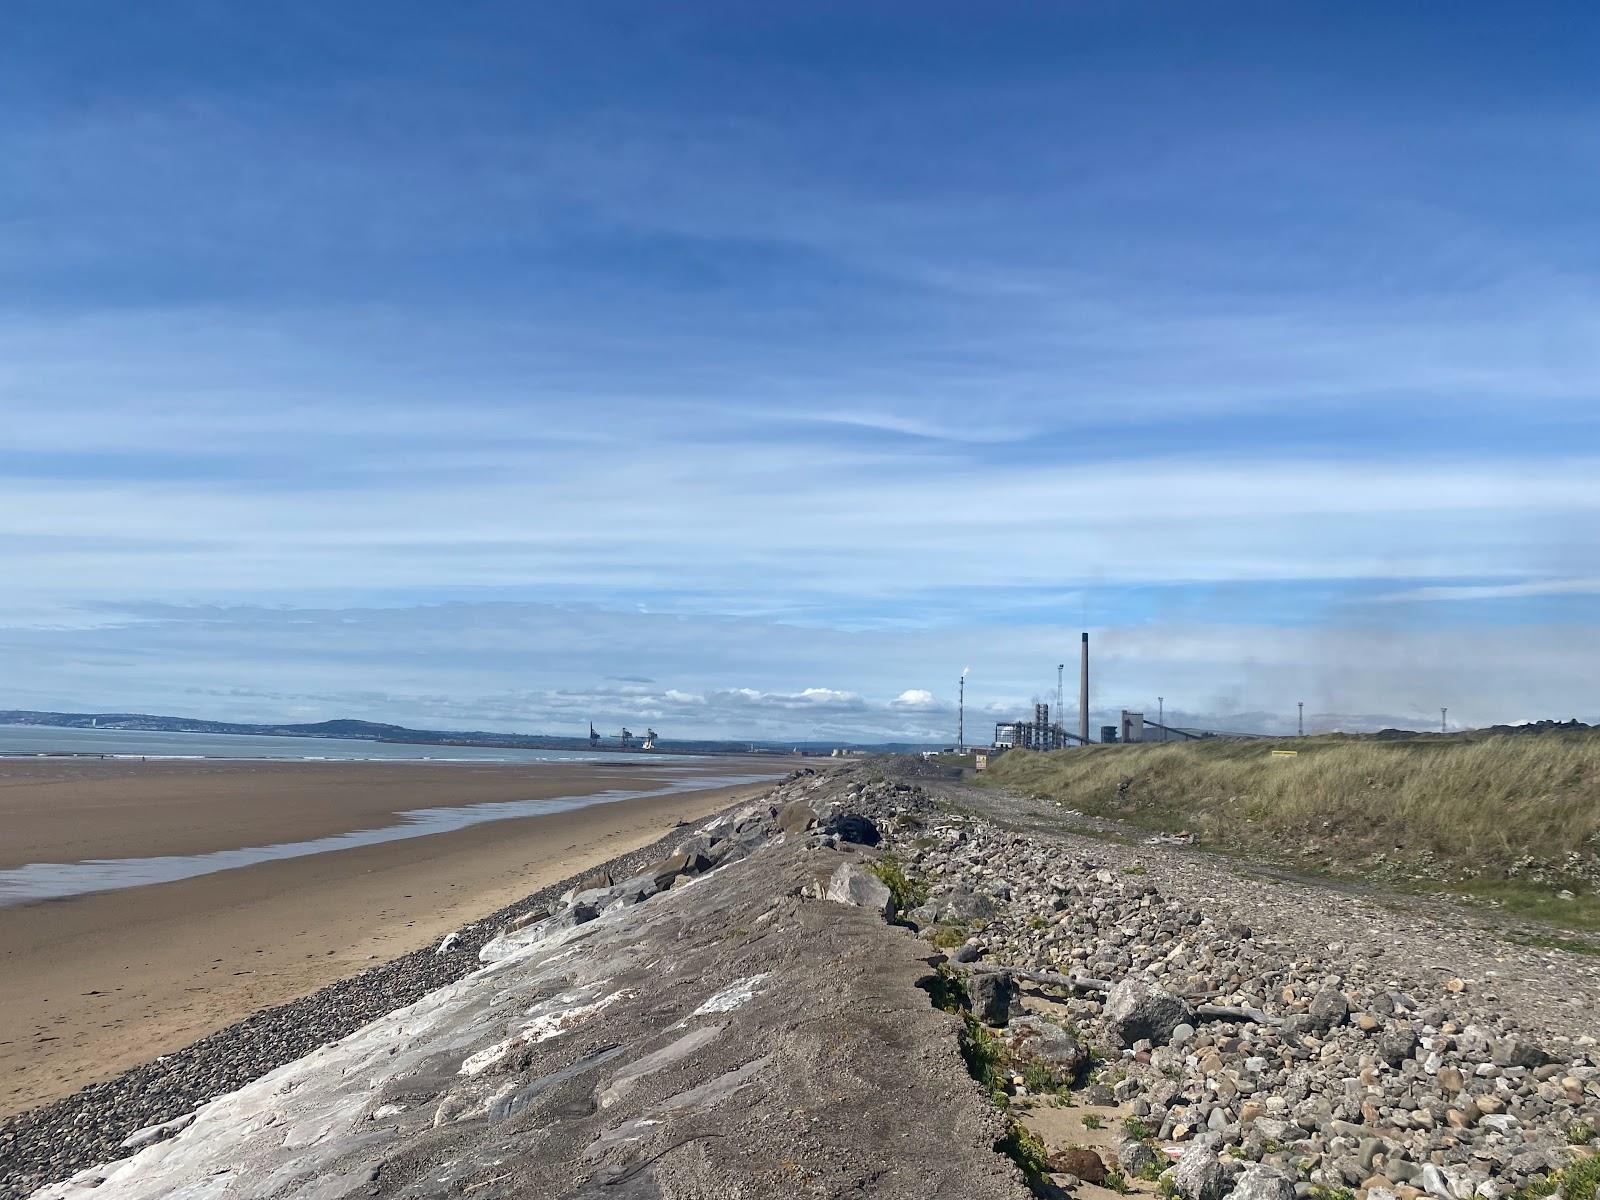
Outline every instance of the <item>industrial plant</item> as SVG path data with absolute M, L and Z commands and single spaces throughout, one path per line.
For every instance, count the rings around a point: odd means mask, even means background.
M 1079 687 L 1078 730 L 1072 733 L 1061 723 L 1063 674 L 1066 664 L 1057 664 L 1056 720 L 1051 720 L 1051 705 L 1036 701 L 1032 719 L 996 722 L 990 751 L 1001 752 L 1016 749 L 1049 751 L 1090 743 L 1089 726 L 1089 633 L 1083 632 L 1081 640 Z M 1195 740 L 1217 736 L 1209 732 L 1179 729 L 1166 724 L 1163 717 L 1153 722 L 1146 719 L 1143 712 L 1123 709 L 1118 725 L 1101 725 L 1099 741 L 1104 744 L 1137 743 L 1146 741 Z M 964 732 L 964 671 L 962 677 L 962 728 Z

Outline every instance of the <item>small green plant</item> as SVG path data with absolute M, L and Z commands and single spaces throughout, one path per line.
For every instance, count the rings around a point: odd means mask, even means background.
M 1143 876 L 1147 874 L 1147 869 L 1143 864 L 1135 863 L 1126 868 L 1124 873 L 1130 875 L 1139 876 Z
M 1154 1132 L 1146 1121 L 1137 1116 L 1129 1115 L 1122 1120 L 1122 1129 L 1128 1138 L 1138 1141 L 1147 1141 L 1154 1137 Z
M 1054 1092 L 1057 1086 L 1057 1082 L 1052 1072 L 1041 1063 L 1034 1061 L 1026 1064 L 1021 1072 L 1024 1084 L 1030 1092 L 1041 1094 Z
M 1600 1156 L 1589 1156 L 1576 1160 L 1564 1169 L 1537 1180 L 1515 1195 L 1515 1200 L 1537 1200 L 1541 1197 L 1550 1196 L 1559 1191 L 1565 1200 L 1596 1200 L 1597 1190 L 1600 1190 Z
M 969 1012 L 966 1016 L 960 1040 L 960 1050 L 970 1075 L 993 1095 L 1004 1096 L 1003 1047 Z
M 1162 1156 L 1147 1163 L 1138 1170 L 1137 1175 L 1141 1180 L 1154 1183 L 1160 1180 L 1164 1167 L 1165 1158 Z
M 1354 1200 L 1354 1194 L 1351 1189 L 1343 1187 L 1332 1187 L 1324 1185 L 1313 1185 L 1311 1192 L 1313 1200 Z
M 904 913 L 921 905 L 928 899 L 929 889 L 925 882 L 913 881 L 907 876 L 899 859 L 890 851 L 885 851 L 878 860 L 865 867 L 869 872 L 877 877 L 888 887 L 897 912 Z
M 1049 922 L 1042 916 L 1035 915 L 1029 919 L 1028 924 L 1029 929 L 1036 932 L 1040 932 L 1046 930 L 1049 926 Z
M 1596 1134 L 1596 1130 L 1593 1124 L 1584 1120 L 1580 1120 L 1570 1125 L 1567 1131 L 1567 1141 L 1573 1145 L 1584 1145 L 1594 1140 Z
M 1107 1172 L 1104 1182 L 1105 1187 L 1120 1194 L 1127 1194 L 1130 1189 L 1126 1176 L 1121 1170 L 1112 1169 Z
M 934 974 L 918 981 L 918 986 L 929 993 L 931 1004 L 939 1010 L 956 1015 L 962 1015 L 970 1011 L 970 1000 L 961 979 L 949 967 L 939 966 Z
M 1175 1183 L 1171 1177 L 1158 1175 L 1156 1182 L 1159 1194 L 1166 1200 L 1177 1200 L 1179 1195 Z
M 1100 1130 L 1103 1126 L 1103 1118 L 1097 1114 L 1089 1113 L 1082 1116 L 1082 1123 L 1085 1129 L 1092 1130 Z
M 969 927 L 961 923 L 946 922 L 938 924 L 934 929 L 930 939 L 933 945 L 942 949 L 953 949 L 963 944 L 970 935 Z
M 1007 1134 L 994 1144 L 996 1150 L 1007 1155 L 1023 1172 L 1031 1189 L 1037 1193 L 1047 1181 L 1047 1173 L 1049 1169 L 1047 1148 L 1040 1138 L 1014 1119 L 1009 1125 Z

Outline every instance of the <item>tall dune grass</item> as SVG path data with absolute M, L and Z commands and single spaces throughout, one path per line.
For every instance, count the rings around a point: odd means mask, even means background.
M 1435 860 L 1461 876 L 1507 877 L 1527 870 L 1592 877 L 1600 846 L 1600 737 L 1500 736 L 1485 739 L 1387 742 L 1372 739 L 1312 738 L 1289 742 L 1202 742 L 1089 747 L 1042 754 L 1015 752 L 1000 757 L 988 773 L 993 782 L 1052 798 L 1080 811 L 1170 831 L 1186 829 L 1214 844 L 1253 846 L 1344 861 L 1393 855 L 1408 860 Z M 1274 757 L 1272 749 L 1297 749 L 1296 757 Z

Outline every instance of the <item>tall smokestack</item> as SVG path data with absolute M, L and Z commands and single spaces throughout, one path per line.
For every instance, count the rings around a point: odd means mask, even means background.
M 1082 745 L 1089 742 L 1089 635 L 1086 630 L 1082 635 L 1080 678 L 1080 709 L 1079 734 Z

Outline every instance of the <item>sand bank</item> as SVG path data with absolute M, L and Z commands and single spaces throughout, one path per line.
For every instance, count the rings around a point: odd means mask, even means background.
M 561 813 L 475 825 L 454 832 L 266 863 L 173 882 L 0 909 L 0 1113 L 20 1111 L 194 1040 L 264 1007 L 286 1001 L 430 941 L 555 879 L 655 839 L 679 820 L 694 820 L 725 805 L 745 786 L 624 801 Z M 687 764 L 639 767 L 579 764 L 481 766 L 464 764 L 122 763 L 96 762 L 0 764 L 0 866 L 87 858 L 199 853 L 241 845 L 301 839 L 391 822 L 406 809 L 663 786 Z M 749 774 L 749 762 L 694 763 L 695 776 Z

